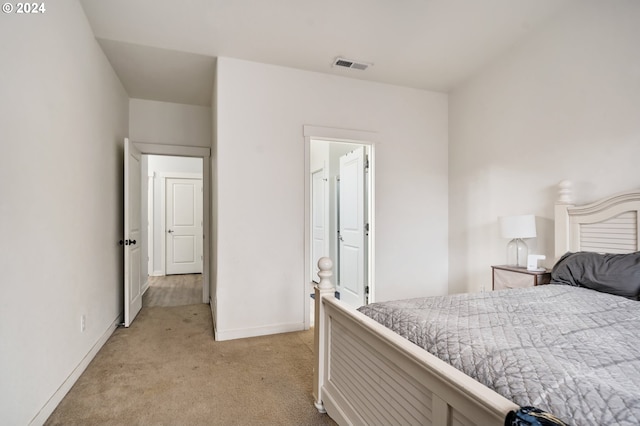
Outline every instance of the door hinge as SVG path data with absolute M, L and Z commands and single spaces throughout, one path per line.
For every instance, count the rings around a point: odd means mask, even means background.
M 365 295 L 368 295 L 369 293 L 369 286 L 365 286 Z
M 370 228 L 369 223 L 366 223 L 364 227 L 364 230 L 367 232 L 369 232 Z
M 364 169 L 365 167 L 365 172 L 368 172 L 369 168 L 369 159 L 368 154 L 365 158 Z

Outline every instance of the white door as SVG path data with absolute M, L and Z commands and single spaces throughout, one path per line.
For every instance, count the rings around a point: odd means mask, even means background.
M 339 224 L 339 259 L 340 299 L 346 303 L 356 308 L 366 304 L 366 284 L 365 261 L 366 256 L 365 233 L 365 158 L 364 147 L 360 147 L 340 158 Z
M 147 185 L 147 253 L 148 257 L 147 266 L 147 274 L 152 275 L 154 271 L 153 267 L 154 261 L 153 257 L 154 237 L 154 200 L 154 176 L 148 176 Z
M 166 275 L 179 274 L 202 273 L 202 233 L 202 179 L 174 178 L 166 178 Z
M 129 140 L 125 138 L 124 179 L 124 242 L 124 326 L 128 328 L 142 307 L 142 270 L 141 248 L 142 244 L 141 237 L 141 153 Z
M 319 271 L 317 264 L 319 259 L 325 256 L 329 256 L 329 205 L 328 180 L 324 168 L 312 174 L 312 268 L 311 266 L 312 275 L 311 280 L 317 283 L 320 280 L 317 274 Z

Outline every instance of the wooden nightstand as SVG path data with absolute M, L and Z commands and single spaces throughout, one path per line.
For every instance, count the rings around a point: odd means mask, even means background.
M 496 266 L 492 266 L 492 274 L 493 290 L 499 290 L 506 289 L 530 287 L 549 283 L 551 279 L 551 275 L 550 271 L 530 271 L 523 267 L 516 267 L 504 265 L 498 265 Z

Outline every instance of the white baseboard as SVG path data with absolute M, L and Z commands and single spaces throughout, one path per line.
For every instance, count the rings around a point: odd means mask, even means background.
M 95 357 L 99 351 L 116 329 L 122 321 L 122 312 L 107 329 L 81 361 L 41 409 L 38 413 L 31 421 L 28 425 L 42 425 L 49 417 L 82 374 L 90 363 Z
M 267 335 L 292 332 L 305 330 L 305 326 L 303 322 L 298 323 L 279 324 L 268 326 L 229 330 L 225 330 L 221 331 L 214 327 L 214 337 L 216 341 L 220 341 L 229 340 Z

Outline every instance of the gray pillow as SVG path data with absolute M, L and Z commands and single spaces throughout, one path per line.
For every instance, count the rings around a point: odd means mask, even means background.
M 554 266 L 551 273 L 551 282 L 589 288 L 598 291 L 623 296 L 631 299 L 638 300 L 640 295 L 640 252 L 625 254 L 603 254 L 588 252 L 580 252 L 574 253 L 568 252 L 560 258 Z

